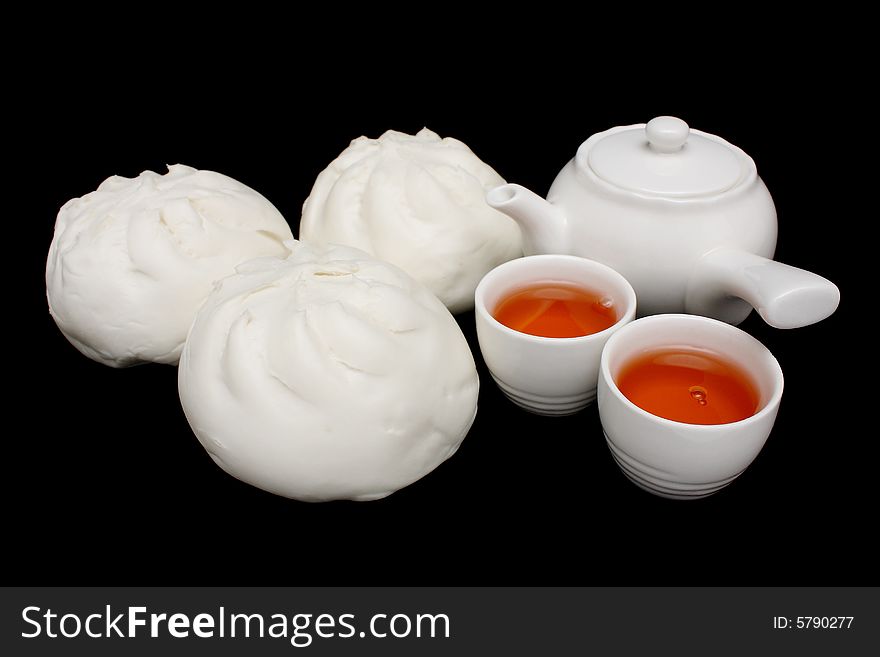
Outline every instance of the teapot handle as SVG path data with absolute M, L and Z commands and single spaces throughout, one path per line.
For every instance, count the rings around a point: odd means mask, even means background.
M 806 326 L 824 320 L 836 310 L 840 299 L 839 289 L 830 281 L 816 274 L 737 249 L 722 248 L 707 253 L 700 260 L 689 281 L 685 304 L 687 312 L 713 317 L 736 325 L 746 318 L 749 311 L 747 304 L 755 308 L 764 320 L 773 327 L 786 329 Z

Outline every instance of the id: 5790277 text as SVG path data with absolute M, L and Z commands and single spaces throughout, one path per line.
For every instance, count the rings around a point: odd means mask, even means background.
M 777 616 L 773 616 L 773 629 L 850 629 L 854 620 L 854 616 L 799 616 L 795 617 Z

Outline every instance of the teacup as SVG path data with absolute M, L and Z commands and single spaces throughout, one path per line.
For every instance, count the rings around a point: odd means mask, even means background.
M 619 329 L 635 317 L 636 299 L 632 286 L 618 273 L 609 267 L 591 260 L 569 255 L 536 255 L 509 261 L 488 272 L 478 285 L 475 294 L 475 310 L 477 334 L 483 357 L 494 379 L 502 391 L 511 401 L 527 410 L 540 415 L 569 415 L 583 409 L 595 400 L 601 354 L 606 341 Z M 521 332 L 499 322 L 493 315 L 500 302 L 513 292 L 529 285 L 544 282 L 572 285 L 601 293 L 615 310 L 616 320 L 612 326 L 598 332 L 576 337 L 547 337 Z
M 715 493 L 739 476 L 760 452 L 770 433 L 776 417 L 783 390 L 783 374 L 778 362 L 764 345 L 743 331 L 725 323 L 700 316 L 670 314 L 651 316 L 637 320 L 624 327 L 608 340 L 602 355 L 598 389 L 598 410 L 608 446 L 621 471 L 636 485 L 658 496 L 679 499 L 696 499 Z M 756 412 L 743 419 L 722 424 L 691 424 L 664 418 L 647 411 L 631 401 L 621 392 L 618 382 L 625 367 L 640 355 L 656 350 L 683 346 L 722 355 L 749 376 L 757 397 Z

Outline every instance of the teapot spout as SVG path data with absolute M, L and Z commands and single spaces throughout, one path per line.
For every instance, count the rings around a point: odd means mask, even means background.
M 561 210 L 525 187 L 517 184 L 506 184 L 490 189 L 486 195 L 486 202 L 492 207 L 506 214 L 516 222 L 522 231 L 524 255 L 549 254 L 568 254 L 567 223 L 566 218 Z
M 836 285 L 819 275 L 740 250 L 723 248 L 703 255 L 689 282 L 686 300 L 686 312 L 709 316 L 734 324 L 741 323 L 753 306 L 767 323 L 776 328 L 796 328 L 816 323 L 831 315 L 839 305 L 840 293 Z

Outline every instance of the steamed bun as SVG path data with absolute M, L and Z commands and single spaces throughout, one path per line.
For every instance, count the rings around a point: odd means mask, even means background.
M 478 378 L 471 351 L 454 318 L 434 295 L 399 269 L 350 247 L 289 242 L 291 253 L 285 258 L 261 258 L 239 266 L 237 274 L 219 281 L 193 323 L 179 366 L 179 391 L 184 412 L 197 438 L 220 468 L 241 480 L 278 495 L 309 501 L 339 499 L 370 500 L 384 497 L 426 475 L 455 452 L 472 424 L 477 408 Z
M 164 176 L 148 170 L 131 179 L 113 175 L 93 192 L 66 202 L 57 217 L 46 269 L 47 296 L 51 314 L 67 339 L 89 358 L 116 368 L 147 361 L 176 364 L 195 312 L 219 278 L 232 274 L 236 265 L 254 257 L 286 253 L 283 242 L 292 238 L 289 226 L 273 205 L 259 193 L 225 175 L 173 164 Z
M 357 138 L 318 176 L 303 209 L 300 231 L 300 239 L 334 242 L 354 246 L 398 266 L 435 293 L 453 313 L 473 309 L 475 288 L 483 275 L 499 264 L 522 255 L 521 233 L 515 222 L 486 203 L 485 195 L 488 190 L 505 182 L 493 169 L 483 162 L 462 142 L 452 138 L 441 139 L 436 133 L 424 128 L 414 136 L 390 130 L 377 139 Z

